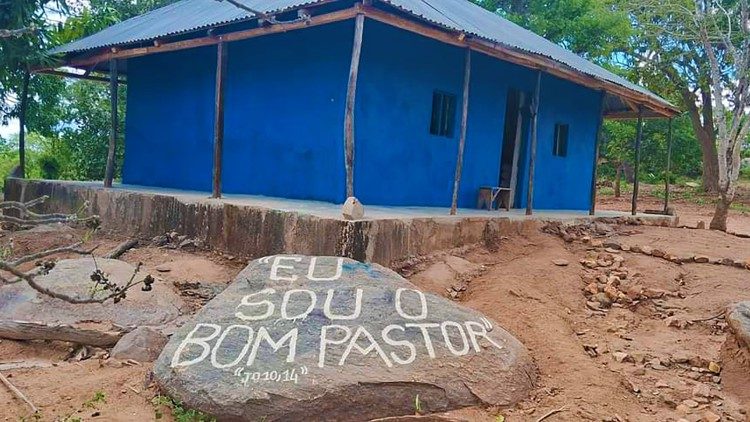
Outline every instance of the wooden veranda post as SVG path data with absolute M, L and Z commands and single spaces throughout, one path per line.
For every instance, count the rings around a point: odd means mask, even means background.
M 28 103 L 28 95 L 30 79 L 30 72 L 26 70 L 23 77 L 22 84 L 19 113 L 18 115 L 19 127 L 19 175 L 21 178 L 25 178 L 26 161 L 25 156 L 25 136 L 26 114 Z
M 224 131 L 224 91 L 226 68 L 226 44 L 222 42 L 217 45 L 216 81 L 215 79 L 215 111 L 214 134 L 213 169 L 212 198 L 221 198 L 222 173 L 223 143 Z
M 637 204 L 639 188 L 639 179 L 638 175 L 639 171 L 641 147 L 643 127 L 643 107 L 639 105 L 638 109 L 637 132 L 635 146 L 634 180 L 631 208 L 631 214 L 636 216 L 637 210 Z
M 531 141 L 528 178 L 527 201 L 525 215 L 531 215 L 533 211 L 533 190 L 535 166 L 536 157 L 537 141 L 538 112 L 540 97 L 541 71 L 537 71 L 537 77 L 534 94 L 531 105 Z
M 664 212 L 665 216 L 668 213 L 670 188 L 671 170 L 672 141 L 673 139 L 673 119 L 669 117 L 668 126 L 667 149 L 667 158 L 665 180 L 665 189 L 664 208 Z
M 354 151 L 355 147 L 354 130 L 354 114 L 356 95 L 357 82 L 363 36 L 364 14 L 359 12 L 355 19 L 355 27 L 347 90 L 344 127 L 345 153 L 346 191 L 346 196 L 350 197 L 354 196 Z
M 596 199 L 597 195 L 596 186 L 598 174 L 598 162 L 603 126 L 606 93 L 601 90 L 601 102 L 600 115 L 597 126 L 595 137 L 595 142 L 593 163 L 592 182 L 591 180 L 590 206 L 589 215 L 595 215 L 596 205 Z
M 104 187 L 111 187 L 113 182 L 115 167 L 115 163 L 117 136 L 119 119 L 118 116 L 118 75 L 117 60 L 113 59 L 109 61 L 110 75 L 110 92 L 111 114 L 111 122 L 109 142 L 107 160 L 105 170 Z
M 471 50 L 467 47 L 465 54 L 465 59 L 462 102 L 462 112 L 461 117 L 459 141 L 456 166 L 455 170 L 453 191 L 450 214 L 455 215 L 457 211 L 457 204 L 459 188 L 461 177 L 463 160 L 463 156 L 466 138 L 468 114 L 468 110 L 471 70 Z

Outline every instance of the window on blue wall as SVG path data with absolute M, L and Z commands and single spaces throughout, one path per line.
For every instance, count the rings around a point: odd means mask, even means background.
M 569 126 L 568 124 L 559 124 L 559 123 L 555 125 L 554 137 L 553 150 L 553 156 L 565 157 L 567 153 Z
M 437 136 L 452 137 L 454 130 L 456 103 L 456 97 L 455 95 L 439 91 L 434 91 L 433 95 L 431 121 L 430 126 L 430 133 Z

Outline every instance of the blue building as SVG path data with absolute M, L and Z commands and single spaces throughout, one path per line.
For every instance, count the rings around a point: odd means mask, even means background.
M 599 133 L 602 118 L 670 117 L 678 111 L 659 97 L 508 21 L 465 0 L 375 0 L 362 3 L 343 0 L 182 0 L 56 49 L 66 66 L 111 73 L 114 86 L 118 75 L 127 77 L 127 104 L 122 183 L 195 190 L 317 200 L 340 203 L 353 194 L 364 204 L 476 208 L 481 187 L 502 187 L 510 206 L 544 209 L 590 209 Z

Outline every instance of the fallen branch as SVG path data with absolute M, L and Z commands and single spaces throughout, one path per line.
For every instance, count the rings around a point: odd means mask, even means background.
M 151 291 L 154 280 L 149 274 L 137 282 L 136 278 L 142 266 L 139 262 L 128 281 L 123 286 L 109 280 L 109 276 L 96 266 L 96 261 L 92 254 L 96 268 L 90 277 L 93 284 L 88 297 L 73 296 L 54 291 L 38 283 L 36 277 L 47 274 L 55 267 L 55 260 L 41 261 L 42 258 L 61 253 L 68 253 L 91 254 L 95 248 L 88 250 L 79 249 L 83 242 L 79 242 L 72 245 L 43 251 L 18 258 L 14 261 L 7 261 L 0 259 L 0 270 L 12 274 L 16 278 L 10 278 L 0 275 L 0 283 L 9 284 L 25 281 L 31 288 L 42 294 L 74 304 L 103 303 L 111 299 L 115 304 L 125 298 L 127 290 L 143 283 L 142 291 Z M 98 216 L 80 218 L 79 214 L 89 205 L 87 201 L 75 214 L 36 214 L 28 208 L 43 203 L 48 197 L 43 196 L 27 202 L 11 201 L 0 201 L 0 213 L 9 208 L 19 212 L 20 217 L 14 217 L 0 214 L 0 222 L 11 222 L 21 227 L 30 226 L 52 222 L 98 222 Z M 119 245 L 116 249 L 106 256 L 114 259 L 137 244 L 137 240 L 131 239 Z M 22 271 L 18 266 L 31 261 L 36 261 L 37 268 L 30 271 Z M 97 297 L 98 292 L 103 294 Z
M 111 293 L 100 297 L 95 297 L 95 290 L 91 296 L 87 298 L 67 295 L 50 289 L 36 282 L 34 273 L 26 273 L 21 271 L 17 268 L 3 261 L 0 261 L 0 269 L 9 272 L 19 278 L 23 279 L 31 287 L 42 294 L 74 304 L 80 304 L 103 303 L 111 299 L 116 303 L 124 297 L 127 290 L 140 284 L 146 284 L 150 291 L 150 286 L 153 282 L 153 278 L 147 276 L 141 281 L 135 281 L 135 277 L 140 270 L 141 264 L 139 263 L 125 286 L 121 287 L 117 286 L 112 289 Z
M 16 340 L 49 340 L 64 341 L 84 345 L 100 347 L 109 347 L 114 345 L 127 332 L 123 331 L 106 331 L 76 327 L 71 325 L 55 323 L 51 324 L 16 320 L 0 320 L 0 338 L 4 338 Z
M 132 238 L 121 243 L 114 249 L 104 256 L 105 258 L 112 259 L 116 259 L 129 250 L 134 247 L 138 245 L 138 239 Z
M 0 381 L 19 399 L 24 402 L 29 406 L 33 413 L 37 413 L 39 411 L 37 407 L 17 388 L 0 372 Z
M 61 253 L 75 253 L 83 255 L 90 255 L 98 246 L 92 248 L 87 250 L 83 250 L 79 248 L 84 242 L 77 242 L 77 243 L 67 246 L 43 251 L 38 253 L 25 256 L 18 259 L 10 263 L 10 265 L 17 266 L 27 262 L 31 262 L 53 255 Z
M 567 410 L 567 405 L 565 406 L 560 407 L 562 408 L 552 410 L 547 413 L 536 420 L 536 422 L 540 422 L 557 413 L 559 413 Z

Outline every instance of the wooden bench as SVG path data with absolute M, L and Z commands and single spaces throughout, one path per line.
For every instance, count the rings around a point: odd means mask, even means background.
M 499 210 L 500 205 L 498 201 L 499 198 L 504 204 L 505 211 L 509 211 L 510 207 L 510 188 L 491 186 L 483 186 L 479 188 L 477 204 L 477 208 L 481 209 L 485 208 L 489 210 L 495 209 L 495 205 L 496 203 Z M 504 199 L 499 195 L 503 192 L 507 192 Z

